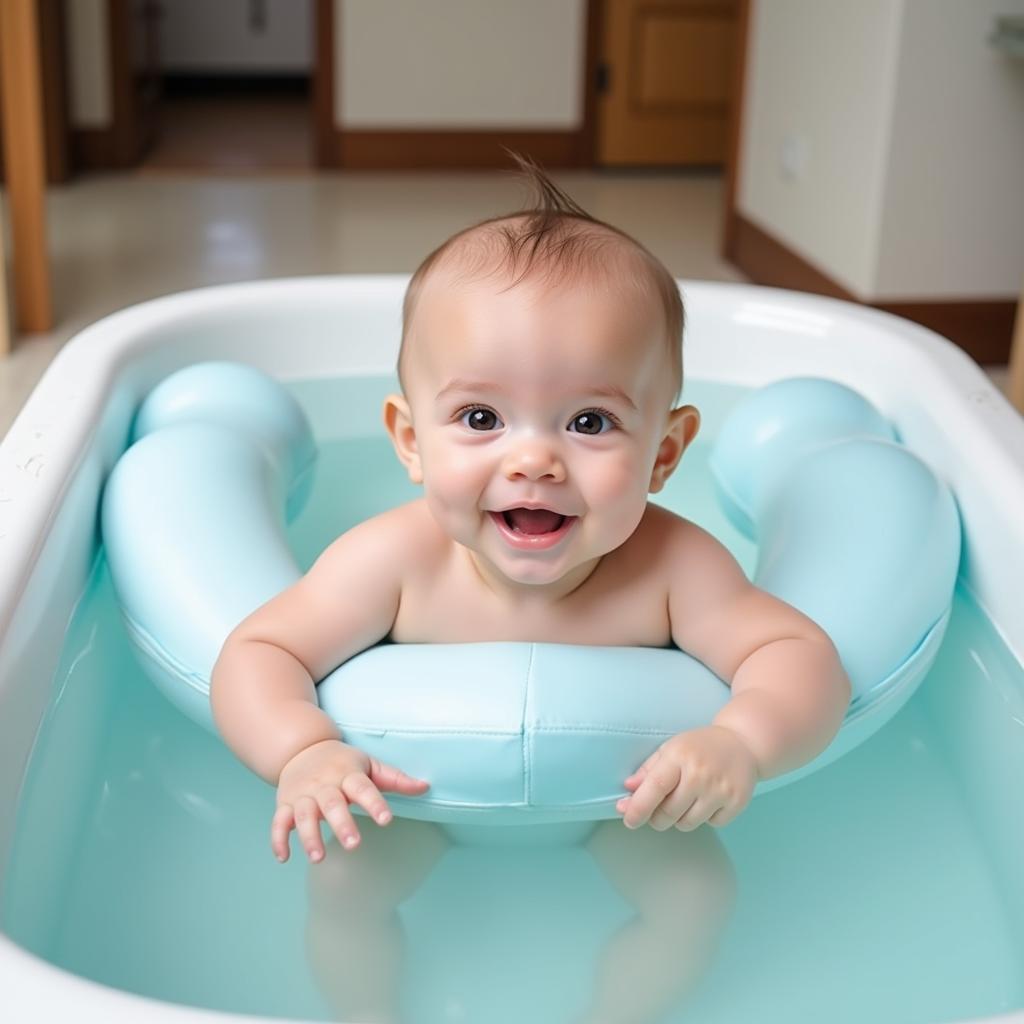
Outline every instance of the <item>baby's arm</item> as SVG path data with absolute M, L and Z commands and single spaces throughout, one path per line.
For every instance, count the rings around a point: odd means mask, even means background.
M 748 802 L 756 783 L 802 765 L 825 749 L 841 725 L 850 697 L 850 684 L 831 639 L 814 622 L 793 607 L 752 585 L 724 546 L 694 524 L 679 520 L 669 543 L 671 574 L 669 607 L 674 642 L 731 685 L 732 697 L 707 727 L 679 734 L 662 745 L 625 784 L 633 793 L 618 804 L 628 826 L 637 827 L 648 821 L 659 830 L 675 825 L 686 831 L 706 821 L 721 826 L 734 818 Z
M 278 788 L 278 805 L 272 827 L 272 848 L 280 860 L 287 860 L 289 832 L 295 827 L 311 859 L 320 860 L 324 854 L 318 821 L 326 818 L 344 848 L 352 848 L 360 838 L 348 804 L 357 803 L 381 825 L 391 819 L 381 788 L 413 795 L 422 793 L 428 785 L 368 757 L 365 753 L 344 743 L 337 725 L 318 707 L 315 684 L 341 663 L 386 636 L 394 623 L 401 592 L 400 567 L 407 556 L 401 508 L 358 525 L 333 542 L 301 580 L 251 614 L 228 636 L 212 674 L 210 695 L 214 720 L 227 745 L 249 768 Z

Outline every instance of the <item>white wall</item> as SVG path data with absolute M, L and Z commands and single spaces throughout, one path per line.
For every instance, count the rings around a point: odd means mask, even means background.
M 906 0 L 885 197 L 881 214 L 881 234 L 873 297 L 938 296 L 981 299 L 1018 296 L 1024 274 L 1024 59 L 1011 59 L 987 42 L 997 14 L 1024 14 L 1024 0 Z
M 899 45 L 901 0 L 752 0 L 738 205 L 742 214 L 858 296 L 867 296 L 873 287 Z M 793 169 L 787 172 L 783 163 L 787 145 L 793 152 Z
M 110 65 L 106 0 L 64 0 L 68 57 L 69 120 L 72 126 L 78 128 L 100 128 L 109 126 L 112 119 L 112 102 L 108 69 Z
M 335 0 L 336 117 L 340 127 L 577 129 L 582 123 L 586 0 L 379 0 Z M 288 10 L 288 43 L 274 45 L 272 55 L 260 41 L 225 47 L 225 33 L 245 5 L 244 0 L 166 0 L 168 14 L 160 35 L 165 69 L 210 71 L 218 69 L 255 70 L 254 61 L 285 72 L 308 68 L 313 55 L 308 43 L 312 34 L 310 0 L 268 0 L 268 26 L 281 27 L 280 10 Z M 74 127 L 103 127 L 111 122 L 106 0 L 65 0 L 70 68 L 71 122 Z M 215 19 L 197 35 L 180 12 L 188 10 Z
M 996 14 L 1024 14 L 1023 0 L 766 0 L 754 0 L 738 201 L 740 212 L 863 300 L 914 299 L 1015 298 L 1024 268 L 1024 64 L 995 51 L 987 42 Z
M 336 5 L 336 120 L 341 128 L 466 129 L 470 128 L 577 129 L 582 123 L 586 0 L 378 0 L 344 0 Z
M 263 28 L 254 27 L 250 21 L 251 7 L 249 0 L 161 0 L 163 15 L 159 23 L 160 66 L 166 71 L 204 73 L 308 73 L 313 69 L 312 0 L 264 0 L 265 18 Z

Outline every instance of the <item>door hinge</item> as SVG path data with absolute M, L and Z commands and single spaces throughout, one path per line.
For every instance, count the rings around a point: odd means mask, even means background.
M 598 94 L 607 93 L 610 89 L 610 69 L 608 65 L 602 62 L 597 65 L 596 74 L 596 86 Z

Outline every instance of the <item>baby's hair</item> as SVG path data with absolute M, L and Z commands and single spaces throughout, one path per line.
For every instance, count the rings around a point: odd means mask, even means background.
M 545 281 L 575 279 L 591 272 L 609 269 L 610 258 L 624 251 L 633 259 L 618 263 L 614 268 L 630 275 L 630 282 L 646 292 L 653 291 L 663 310 L 675 388 L 673 405 L 677 403 L 682 389 L 682 340 L 685 318 L 681 296 L 676 282 L 660 260 L 627 233 L 592 216 L 550 180 L 534 161 L 508 149 L 504 150 L 518 164 L 519 174 L 532 189 L 532 202 L 527 208 L 480 221 L 456 233 L 426 257 L 410 279 L 403 303 L 402 341 L 398 359 L 398 376 L 404 390 L 403 363 L 409 331 L 418 298 L 429 273 L 441 263 L 454 262 L 463 276 L 471 278 L 496 275 L 512 278 L 505 291 L 540 272 Z

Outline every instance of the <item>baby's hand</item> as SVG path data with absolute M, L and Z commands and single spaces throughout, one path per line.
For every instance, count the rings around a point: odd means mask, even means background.
M 619 800 L 616 806 L 628 828 L 637 828 L 648 822 L 659 832 L 674 826 L 682 831 L 691 831 L 707 820 L 714 826 L 725 825 L 739 814 L 749 801 L 758 778 L 757 763 L 752 753 L 738 735 L 723 727 L 709 726 L 678 734 L 666 741 L 624 783 L 633 793 Z
M 271 825 L 271 847 L 280 862 L 288 860 L 290 831 L 295 827 L 310 860 L 315 863 L 324 857 L 324 849 L 319 823 L 322 818 L 330 824 L 343 849 L 354 849 L 359 843 L 360 835 L 349 807 L 349 803 L 358 803 L 381 827 L 391 821 L 391 812 L 379 790 L 393 791 L 407 795 L 421 795 L 430 783 L 412 778 L 396 768 L 369 757 L 366 753 L 339 740 L 325 740 L 304 749 L 290 759 L 281 772 L 278 782 L 277 807 Z

